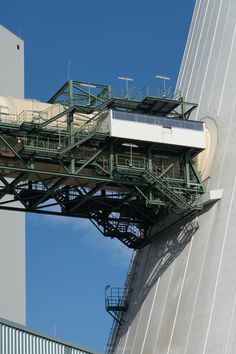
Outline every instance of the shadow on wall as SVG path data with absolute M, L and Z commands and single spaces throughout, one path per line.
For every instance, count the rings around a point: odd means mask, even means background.
M 150 288 L 154 285 L 157 280 L 166 270 L 182 251 L 191 240 L 196 231 L 198 230 L 199 226 L 196 218 L 190 221 L 185 225 L 178 228 L 178 230 L 174 230 L 170 237 L 166 235 L 159 241 L 159 245 L 157 249 L 157 253 L 154 254 L 152 259 L 156 260 L 155 264 L 149 273 L 149 275 L 145 285 Z
M 177 225 L 172 229 L 162 235 L 162 237 L 155 240 L 143 250 L 138 251 L 137 256 L 137 260 L 139 264 L 135 274 L 132 276 L 136 277 L 138 274 L 138 279 L 136 279 L 135 285 L 130 298 L 129 311 L 123 315 L 123 319 L 126 321 L 120 330 L 122 333 L 133 320 L 153 286 L 155 285 L 157 281 L 188 244 L 199 227 L 196 217 L 192 218 L 185 221 L 184 225 Z

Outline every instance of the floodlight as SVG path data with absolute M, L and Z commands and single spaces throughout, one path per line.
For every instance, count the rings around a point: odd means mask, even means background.
M 123 80 L 129 81 L 133 81 L 135 80 L 129 77 L 127 77 L 119 76 L 118 79 Z
M 130 147 L 130 166 L 134 165 L 133 164 L 133 158 L 132 149 L 134 148 L 138 148 L 138 146 L 134 144 L 130 143 L 123 143 L 122 146 Z
M 163 80 L 163 97 L 167 96 L 166 95 L 165 93 L 166 91 L 166 86 L 165 84 L 166 80 L 171 80 L 171 78 L 163 75 L 155 75 L 155 78 Z
M 92 84 L 84 83 L 80 83 L 80 86 L 92 88 L 96 88 L 96 86 Z
M 128 82 L 130 82 L 134 81 L 134 79 L 126 76 L 119 76 L 118 79 L 121 80 L 125 81 L 126 83 L 126 97 L 128 100 L 129 96 L 129 91 Z

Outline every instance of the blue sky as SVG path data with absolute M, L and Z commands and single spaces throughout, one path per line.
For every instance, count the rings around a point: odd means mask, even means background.
M 195 0 L 169 1 L 152 0 L 86 1 L 77 0 L 59 1 L 10 0 L 1 2 L 0 23 L 25 39 L 25 80 L 26 96 L 45 101 L 68 79 L 68 65 L 70 61 L 70 78 L 74 80 L 110 84 L 114 87 L 122 87 L 123 83 L 116 79 L 121 75 L 128 75 L 134 78 L 133 86 L 138 89 L 143 87 L 146 83 L 156 87 L 161 84 L 153 77 L 157 74 L 166 75 L 172 78 L 171 86 L 175 84 L 186 40 Z M 77 343 L 104 352 L 112 321 L 104 309 L 104 287 L 108 284 L 119 286 L 123 284 L 131 252 L 124 246 L 113 240 L 103 238 L 94 227 L 84 220 L 34 215 L 27 215 L 27 324 L 32 327 Z

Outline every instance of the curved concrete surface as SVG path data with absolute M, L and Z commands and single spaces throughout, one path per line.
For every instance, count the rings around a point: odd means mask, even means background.
M 236 208 L 236 82 L 236 2 L 232 0 L 197 0 L 190 31 L 177 86 L 188 101 L 196 102 L 200 105 L 192 117 L 198 120 L 209 117 L 214 120 L 218 128 L 216 155 L 212 159 L 212 167 L 207 189 L 224 189 L 223 198 L 218 202 L 208 206 L 198 218 L 169 232 L 160 241 L 156 241 L 137 255 L 139 266 L 134 284 L 130 307 L 124 318 L 125 322 L 118 334 L 115 353 L 152 354 L 234 354 L 236 349 Z M 208 178 L 207 166 L 203 170 Z

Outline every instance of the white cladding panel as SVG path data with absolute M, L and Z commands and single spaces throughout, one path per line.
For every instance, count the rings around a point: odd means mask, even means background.
M 168 125 L 150 124 L 144 122 L 140 122 L 121 119 L 113 118 L 113 112 L 111 111 L 110 117 L 111 121 L 110 126 L 111 136 L 133 140 L 137 140 L 167 144 L 197 148 L 201 149 L 205 149 L 205 138 L 204 123 L 201 130 L 187 129 L 181 127 L 177 127 Z M 179 122 L 178 120 L 167 118 L 167 121 Z M 158 119 L 165 121 L 165 118 L 161 117 L 155 117 Z M 133 115 L 132 114 L 128 114 L 128 117 Z M 187 123 L 191 124 L 191 121 Z
M 0 210 L 0 280 L 1 287 L 0 296 L 0 317 L 23 324 L 25 324 L 26 318 L 26 301 L 25 249 L 25 215 L 21 213 L 12 212 Z M 19 38 L 0 25 L 0 95 L 6 95 L 20 98 L 24 98 L 24 42 Z M 0 105 L 6 106 L 5 102 L 0 99 Z M 3 111 L 2 106 L 0 111 Z
M 133 288 L 130 308 L 124 316 L 125 323 L 121 327 L 116 344 L 116 353 L 159 354 L 234 354 L 236 346 L 236 224 L 236 141 L 235 137 L 236 121 L 236 1 L 228 0 L 197 0 L 187 44 L 177 86 L 188 101 L 199 103 L 198 108 L 194 114 L 197 121 L 209 116 L 215 121 L 218 128 L 218 144 L 212 172 L 208 185 L 209 190 L 224 189 L 223 198 L 216 203 L 208 206 L 198 218 L 199 229 L 192 227 L 190 223 L 187 228 L 170 230 L 160 241 L 156 241 L 138 254 L 139 270 Z
M 9 96 L 19 98 L 24 98 L 24 44 L 23 40 L 18 37 L 7 29 L 0 25 L 0 82 L 0 96 Z
M 25 285 L 26 281 L 25 268 L 25 216 L 23 213 L 6 211 L 0 210 L 0 222 L 1 226 L 0 239 L 0 280 L 1 284 L 0 303 L 0 315 L 1 317 L 18 323 L 25 324 L 26 318 L 26 292 Z
M 36 331 L 30 329 L 24 326 L 19 325 L 15 323 L 4 320 L 0 318 L 0 353 L 3 354 L 96 354 L 95 351 L 80 347 L 71 343 L 61 340 L 55 337 L 51 337 Z

